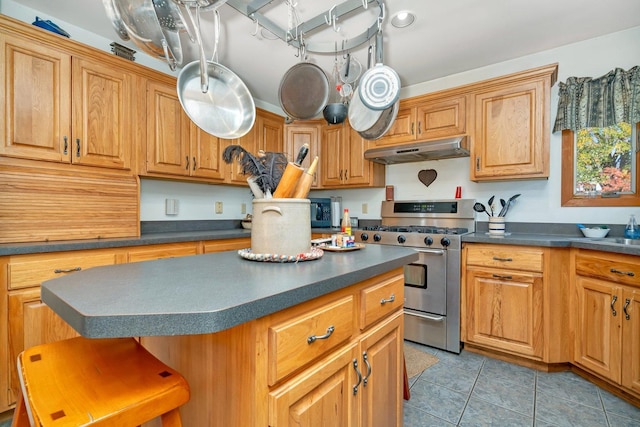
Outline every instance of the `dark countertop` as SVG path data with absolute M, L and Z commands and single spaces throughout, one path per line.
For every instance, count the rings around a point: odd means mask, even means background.
M 609 237 L 601 239 L 595 239 L 582 237 L 571 235 L 557 235 L 514 233 L 508 233 L 503 237 L 498 237 L 490 236 L 484 232 L 478 232 L 462 236 L 462 242 L 486 243 L 512 245 L 551 247 L 571 247 L 617 253 L 635 255 L 640 255 L 640 240 L 636 241 L 632 244 L 622 244 L 617 242 L 621 237 Z
M 296 263 L 267 263 L 244 260 L 234 251 L 91 268 L 63 277 L 47 281 L 42 284 L 42 300 L 83 336 L 95 338 L 164 335 L 179 335 L 213 333 L 284 309 L 384 273 L 417 260 L 418 256 L 414 249 L 380 245 L 367 245 L 363 250 L 335 253 L 326 251 L 321 259 Z

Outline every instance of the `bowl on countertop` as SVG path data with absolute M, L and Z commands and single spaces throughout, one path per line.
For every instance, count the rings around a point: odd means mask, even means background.
M 247 214 L 246 217 L 241 220 L 241 225 L 243 229 L 252 229 L 252 216 L 251 214 Z
M 580 228 L 580 229 L 585 237 L 590 238 L 603 238 L 609 233 L 610 229 L 608 228 L 597 227 L 595 228 L 591 228 L 583 227 L 585 228 Z

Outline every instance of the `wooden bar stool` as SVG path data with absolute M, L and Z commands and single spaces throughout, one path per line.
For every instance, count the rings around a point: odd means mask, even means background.
M 14 413 L 13 427 L 32 426 L 110 426 L 124 427 L 137 426 L 161 415 L 163 427 L 181 427 L 179 407 L 189 400 L 190 392 L 186 381 L 179 373 L 162 363 L 145 349 L 134 338 L 108 339 L 91 339 L 78 337 L 33 347 L 22 352 L 18 358 L 18 373 L 23 390 Z

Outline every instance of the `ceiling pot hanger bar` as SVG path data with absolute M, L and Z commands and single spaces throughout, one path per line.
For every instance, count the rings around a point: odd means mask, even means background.
M 240 13 L 257 22 L 264 28 L 272 33 L 280 39 L 296 48 L 300 47 L 300 40 L 291 36 L 291 34 L 304 34 L 308 37 L 305 42 L 307 51 L 313 53 L 334 53 L 334 42 L 312 42 L 308 38 L 314 31 L 327 26 L 327 16 L 339 18 L 358 9 L 365 9 L 364 4 L 375 3 L 380 9 L 379 18 L 362 33 L 346 41 L 341 52 L 357 47 L 371 39 L 379 30 L 384 14 L 384 5 L 383 0 L 348 0 L 342 3 L 335 5 L 329 10 L 299 24 L 293 32 L 283 28 L 259 12 L 260 9 L 273 1 L 259 0 L 254 1 L 247 5 L 241 0 L 227 0 L 226 3 Z

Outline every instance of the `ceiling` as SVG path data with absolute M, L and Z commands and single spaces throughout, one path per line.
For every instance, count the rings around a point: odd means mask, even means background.
M 386 0 L 382 27 L 384 38 L 383 62 L 398 72 L 403 87 L 519 57 L 640 25 L 640 2 L 636 0 L 469 0 Z M 219 8 L 222 23 L 217 61 L 234 71 L 244 81 L 255 98 L 277 106 L 280 81 L 288 69 L 300 61 L 297 49 L 280 40 L 267 40 L 258 29 L 256 36 L 256 23 L 227 4 Z M 17 0 L 21 4 L 50 16 L 82 28 L 139 51 L 135 56 L 146 55 L 138 47 L 119 38 L 106 14 L 101 0 Z M 305 36 L 309 43 L 332 44 L 340 49 L 343 41 L 356 38 L 375 22 L 380 10 L 374 1 L 365 11 L 362 7 L 348 15 L 341 16 L 336 23 L 337 32 L 329 25 Z M 313 0 L 297 0 L 295 11 L 301 23 L 329 11 L 336 3 Z M 259 12 L 284 29 L 288 28 L 290 10 L 284 0 L 274 0 Z M 316 54 L 309 53 L 308 60 L 320 66 L 331 77 L 336 59 L 335 53 Z M 413 25 L 402 29 L 391 27 L 390 18 L 395 12 L 409 10 L 417 16 Z M 213 49 L 213 21 L 211 13 L 203 13 L 202 24 L 207 56 L 211 56 Z M 183 34 L 181 39 L 186 62 L 197 59 L 197 47 Z M 366 68 L 368 41 L 349 52 Z M 337 55 L 338 62 L 343 61 L 343 55 Z

